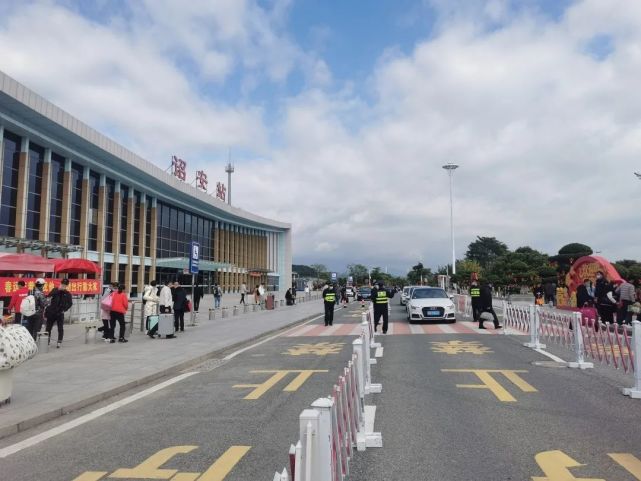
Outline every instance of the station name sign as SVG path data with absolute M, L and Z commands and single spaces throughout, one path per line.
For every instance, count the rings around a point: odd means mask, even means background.
M 187 162 L 176 155 L 172 156 L 171 169 L 171 174 L 175 177 L 184 182 L 187 182 Z M 198 170 L 194 179 L 190 184 L 195 184 L 196 188 L 201 191 L 208 192 L 208 185 L 209 183 L 207 175 L 204 170 Z M 225 201 L 227 188 L 224 183 L 218 182 L 217 181 L 215 194 L 217 199 Z

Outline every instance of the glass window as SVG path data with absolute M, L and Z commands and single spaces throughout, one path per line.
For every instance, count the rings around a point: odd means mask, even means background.
M 97 251 L 98 243 L 98 215 L 100 184 L 100 175 L 94 172 L 91 172 L 89 181 L 90 203 L 90 207 L 88 215 L 88 250 L 93 251 Z
M 127 254 L 126 248 L 127 244 L 127 231 L 128 210 L 127 210 L 129 199 L 129 188 L 125 186 L 121 186 L 121 210 L 120 241 L 120 254 Z
M 17 197 L 18 173 L 18 163 L 21 139 L 20 137 L 5 130 L 3 137 L 3 159 L 2 194 L 0 208 L 0 235 L 9 236 L 15 236 L 16 213 Z
M 105 252 L 113 253 L 113 238 L 114 214 L 115 182 L 110 179 L 106 179 L 106 194 L 107 200 L 106 204 L 105 227 Z
M 28 177 L 27 209 L 26 210 L 26 226 L 25 237 L 31 240 L 35 240 L 39 239 L 40 223 L 40 209 L 42 182 L 42 177 L 44 161 L 44 148 L 38 146 L 30 142 L 28 160 L 29 164 Z
M 141 217 L 140 213 L 141 199 L 141 193 L 136 191 L 135 190 L 134 197 L 135 202 L 134 207 L 134 222 L 133 245 L 133 255 L 136 256 L 140 255 L 140 249 L 139 251 L 140 244 L 139 240 L 140 234 L 140 227 Z
M 150 258 L 151 252 L 151 248 L 150 244 L 151 240 L 151 226 L 152 224 L 151 219 L 151 215 L 152 210 L 151 203 L 148 198 L 146 206 L 146 216 L 145 239 L 145 256 Z
M 429 288 L 427 289 L 415 289 L 412 294 L 412 299 L 433 299 L 448 298 L 447 293 L 443 289 L 437 288 Z
M 51 183 L 50 206 L 49 233 L 49 241 L 59 243 L 61 240 L 61 226 L 63 199 L 64 175 L 65 158 L 55 153 L 52 153 L 51 160 Z
M 84 169 L 83 166 L 72 162 L 71 169 L 71 205 L 70 228 L 70 238 L 69 243 L 73 245 L 80 245 L 81 216 L 82 192 L 83 173 Z

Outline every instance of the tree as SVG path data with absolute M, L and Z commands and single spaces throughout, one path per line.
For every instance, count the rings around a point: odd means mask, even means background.
M 567 273 L 574 262 L 580 257 L 592 255 L 593 251 L 589 246 L 578 243 L 571 243 L 564 246 L 559 249 L 558 255 L 551 257 L 550 260 L 556 263 L 558 267 L 558 271 L 562 273 Z
M 482 277 L 482 267 L 477 261 L 465 259 L 466 260 L 456 260 L 456 275 L 454 281 L 461 285 L 468 285 L 470 281 L 472 273 L 476 273 L 480 277 Z
M 630 281 L 635 281 L 641 279 L 641 263 L 634 260 L 625 259 L 623 260 L 616 261 L 613 265 L 622 278 L 626 279 Z
M 328 270 L 326 266 L 322 264 L 312 264 L 310 267 L 314 270 L 315 276 L 316 277 L 318 278 L 323 277 L 327 277 Z
M 493 237 L 485 237 L 477 236 L 477 240 L 469 244 L 466 254 L 466 259 L 478 262 L 479 265 L 483 268 L 487 267 L 500 256 L 505 254 L 509 251 L 507 245 Z
M 408 272 L 407 277 L 408 282 L 413 285 L 419 285 L 423 280 L 423 283 L 431 283 L 433 280 L 433 275 L 430 268 L 425 268 L 421 262 L 418 262 L 418 264 L 412 267 L 412 269 Z
M 365 283 L 368 279 L 368 271 L 367 267 L 361 264 L 351 264 L 347 266 L 348 274 L 352 276 L 355 283 L 357 284 L 361 284 Z
M 312 267 L 305 265 L 292 265 L 292 271 L 298 274 L 299 276 L 304 277 L 316 277 L 316 273 Z

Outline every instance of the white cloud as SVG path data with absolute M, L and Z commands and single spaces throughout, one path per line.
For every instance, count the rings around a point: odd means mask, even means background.
M 641 50 L 641 5 L 636 2 L 587 0 L 574 3 L 560 19 L 552 20 L 533 8 L 519 10 L 510 1 L 428 2 L 439 16 L 435 32 L 406 55 L 393 49 L 383 52 L 366 85 L 337 85 L 327 61 L 317 52 L 305 52 L 286 32 L 289 1 L 279 2 L 269 11 L 248 0 L 180 2 L 150 0 L 135 10 L 130 22 L 117 18 L 99 25 L 46 2 L 15 10 L 0 25 L 0 54 L 4 70 L 95 127 L 109 130 L 119 140 L 153 161 L 178 151 L 202 167 L 229 144 L 254 153 L 256 160 L 237 159 L 233 200 L 248 210 L 293 222 L 296 258 L 309 262 L 320 261 L 339 269 L 349 261 L 406 269 L 418 259 L 432 266 L 449 261 L 449 196 L 446 174 L 440 167 L 451 160 L 462 165 L 455 175 L 455 218 L 458 255 L 476 235 L 493 235 L 514 247 L 526 245 L 552 252 L 567 242 L 582 241 L 614 258 L 639 258 L 641 184 L 631 174 L 640 169 L 641 127 Z M 223 86 L 238 81 L 246 94 L 267 82 L 284 83 L 295 70 L 303 74 L 306 83 L 301 93 L 283 92 L 274 102 L 280 109 L 267 115 L 262 106 L 202 94 L 200 79 Z M 614 50 L 600 61 L 586 53 L 586 44 L 600 34 L 611 37 Z M 192 63 L 198 79 L 183 68 L 185 59 Z

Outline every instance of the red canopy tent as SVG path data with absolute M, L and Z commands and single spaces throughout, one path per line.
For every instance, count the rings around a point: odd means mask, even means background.
M 54 272 L 55 268 L 55 262 L 51 259 L 46 259 L 39 256 L 28 254 L 4 253 L 0 253 L 0 272 L 25 273 L 43 273 Z
M 86 259 L 75 258 L 73 259 L 53 259 L 55 266 L 55 273 L 61 273 L 100 274 L 101 270 L 99 266 L 95 263 Z

